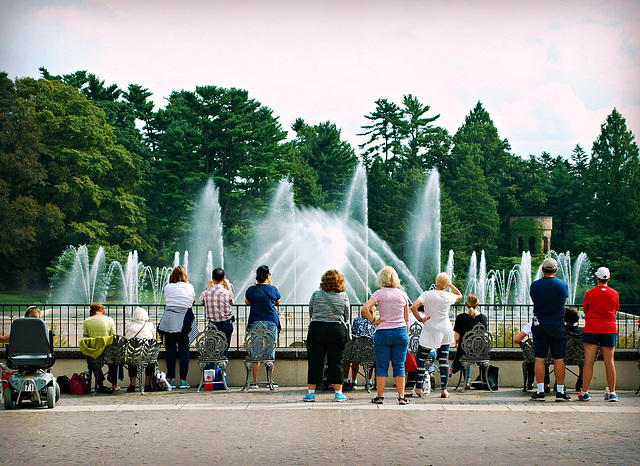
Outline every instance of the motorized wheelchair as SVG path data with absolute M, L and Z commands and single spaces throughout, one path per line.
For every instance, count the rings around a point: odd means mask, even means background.
M 45 404 L 49 408 L 53 408 L 60 397 L 60 389 L 54 376 L 50 371 L 55 361 L 53 349 L 53 333 L 41 318 L 18 318 L 12 322 L 9 342 L 6 348 L 6 365 L 14 371 L 5 384 L 4 393 L 4 403 L 5 409 L 13 409 L 24 401 L 30 401 L 32 405 L 41 406 Z

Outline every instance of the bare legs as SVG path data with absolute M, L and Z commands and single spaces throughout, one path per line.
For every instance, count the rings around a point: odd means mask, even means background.
M 405 388 L 406 380 L 405 376 L 395 376 L 394 379 L 399 398 L 404 398 L 405 394 Z M 377 386 L 376 388 L 377 392 L 377 396 L 382 398 L 383 396 L 385 386 L 387 377 L 383 376 L 376 376 L 376 382 Z
M 597 345 L 586 343 L 584 343 L 585 356 L 585 360 L 583 372 L 583 392 L 588 392 L 593 375 L 594 362 Z M 603 356 L 607 381 L 610 391 L 615 393 L 616 377 L 617 377 L 614 362 L 614 347 L 601 347 L 601 351 Z

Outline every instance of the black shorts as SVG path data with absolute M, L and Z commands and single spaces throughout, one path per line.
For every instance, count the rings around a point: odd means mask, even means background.
M 549 347 L 550 348 L 553 359 L 562 359 L 566 356 L 567 335 L 565 326 L 559 326 L 541 323 L 532 327 L 534 356 L 540 358 L 546 359 Z

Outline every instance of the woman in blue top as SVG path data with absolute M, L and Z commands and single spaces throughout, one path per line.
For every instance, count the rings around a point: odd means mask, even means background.
M 245 294 L 245 303 L 250 306 L 250 311 L 247 326 L 247 331 L 250 331 L 253 326 L 259 322 L 263 322 L 271 330 L 275 333 L 276 338 L 281 328 L 277 311 L 275 306 L 279 305 L 281 297 L 278 289 L 271 283 L 269 267 L 265 265 L 261 265 L 256 272 L 256 280 L 253 286 L 249 287 Z M 249 387 L 252 388 L 258 388 L 258 377 L 260 364 L 258 363 L 252 367 L 253 380 Z M 278 384 L 272 384 L 277 388 Z M 275 357 L 274 353 L 271 357 Z

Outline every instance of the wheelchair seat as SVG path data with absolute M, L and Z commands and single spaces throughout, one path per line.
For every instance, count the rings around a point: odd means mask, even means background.
M 44 321 L 38 318 L 34 318 L 27 317 L 17 319 L 11 323 L 10 340 L 6 349 L 6 360 L 8 368 L 20 370 L 47 369 L 53 366 L 55 359 L 53 351 L 53 333 Z

